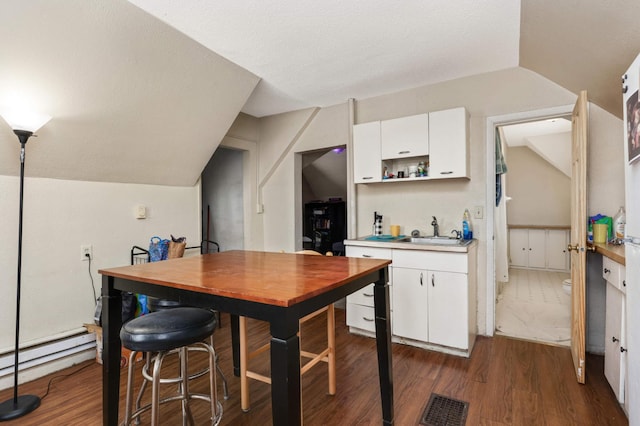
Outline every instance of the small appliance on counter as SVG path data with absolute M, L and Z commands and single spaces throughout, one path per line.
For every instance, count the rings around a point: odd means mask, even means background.
M 372 235 L 377 236 L 383 235 L 382 234 L 382 222 L 383 216 L 378 214 L 377 212 L 374 212 L 374 219 L 373 226 Z

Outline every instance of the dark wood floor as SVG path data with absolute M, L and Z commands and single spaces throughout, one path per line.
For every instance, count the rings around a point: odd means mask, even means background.
M 394 402 L 397 425 L 416 425 L 432 392 L 469 402 L 467 425 L 628 425 L 627 421 L 603 375 L 603 357 L 589 356 L 587 360 L 587 385 L 579 385 L 574 378 L 569 349 L 538 344 L 501 337 L 478 337 L 471 359 L 467 359 L 395 344 L 393 348 Z M 303 377 L 303 400 L 304 422 L 308 425 L 381 425 L 381 414 L 374 340 L 349 334 L 345 326 L 344 310 L 337 310 L 337 396 L 327 396 L 327 378 L 325 365 L 315 367 Z M 20 419 L 4 423 L 8 425 L 101 425 L 101 369 L 98 364 L 88 362 L 21 386 L 21 393 L 44 394 L 52 377 L 51 390 L 36 411 Z M 215 332 L 215 341 L 222 367 L 227 373 L 232 398 L 222 402 L 224 409 L 223 425 L 271 425 L 270 390 L 268 385 L 253 380 L 251 386 L 252 411 L 243 414 L 239 405 L 239 379 L 232 375 L 228 316 L 223 315 L 223 328 Z M 322 335 L 323 320 L 319 318 L 303 330 L 307 345 L 319 345 L 311 336 Z M 161 411 L 162 424 L 172 425 L 179 424 L 177 405 L 166 404 Z M 197 424 L 207 424 L 208 414 L 206 403 L 195 401 L 194 408 Z M 266 334 L 267 329 L 262 323 L 252 322 L 249 328 L 255 342 L 257 334 Z M 124 384 L 127 370 L 122 370 L 121 415 L 124 408 Z M 0 402 L 11 397 L 11 390 L 0 391 Z M 206 390 L 206 383 L 194 385 L 201 391 Z M 256 362 L 268 366 L 268 357 Z

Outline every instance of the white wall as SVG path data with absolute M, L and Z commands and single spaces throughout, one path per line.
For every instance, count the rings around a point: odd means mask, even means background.
M 369 99 L 357 100 L 355 119 L 356 123 L 392 118 L 462 106 L 470 112 L 470 180 L 436 181 L 357 185 L 357 236 L 370 234 L 372 211 L 383 213 L 385 230 L 392 222 L 403 225 L 403 233 L 415 229 L 430 233 L 430 216 L 437 216 L 443 232 L 448 232 L 453 228 L 459 228 L 464 209 L 482 205 L 486 213 L 486 118 L 494 116 L 549 108 L 575 103 L 576 95 L 532 72 L 521 67 L 459 79 Z M 264 185 L 263 199 L 265 210 L 263 217 L 265 250 L 293 250 L 296 243 L 296 207 L 294 178 L 296 165 L 289 153 L 280 164 L 275 161 L 298 132 L 302 132 L 291 151 L 300 152 L 347 143 L 349 136 L 348 107 L 346 103 L 321 109 L 314 118 L 308 110 L 262 119 L 259 144 L 261 177 L 272 166 L 277 167 Z M 596 153 L 612 159 L 612 164 L 617 162 L 622 128 L 621 121 L 596 107 L 592 107 L 590 125 L 590 157 Z M 623 197 L 624 176 L 622 167 L 595 167 L 590 170 L 589 182 L 606 182 L 606 186 L 616 186 L 613 192 L 594 184 L 589 190 L 589 209 L 604 205 L 619 204 Z M 478 255 L 478 313 L 479 333 L 486 333 L 487 291 L 486 272 L 486 224 L 484 219 L 473 219 L 474 237 L 480 240 Z M 311 116 L 311 123 L 305 122 Z
M 168 238 L 170 234 L 187 237 L 188 244 L 200 242 L 199 186 L 183 187 L 101 183 L 34 178 L 25 178 L 21 320 L 21 343 L 75 329 L 92 320 L 95 304 L 88 271 L 89 262 L 81 260 L 80 249 L 81 244 L 93 244 L 94 260 L 90 263 L 96 294 L 100 295 L 101 279 L 97 269 L 130 264 L 129 251 L 133 244 L 148 248 L 149 238 L 155 235 Z M 2 240 L 0 247 L 0 287 L 2 291 L 0 299 L 0 353 L 13 349 L 15 318 L 15 300 L 17 253 L 18 195 L 19 181 L 17 177 L 0 176 L 0 233 Z M 148 218 L 144 220 L 134 219 L 134 207 L 139 204 L 147 205 Z
M 571 225 L 571 179 L 527 147 L 511 147 L 506 150 L 508 171 L 506 175 L 506 195 L 512 198 L 507 203 L 507 224 L 512 225 L 567 226 Z

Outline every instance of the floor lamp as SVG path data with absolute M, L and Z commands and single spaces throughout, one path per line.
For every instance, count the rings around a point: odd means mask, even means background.
M 15 339 L 14 362 L 14 390 L 12 399 L 0 403 L 0 422 L 21 417 L 35 410 L 40 404 L 40 397 L 33 395 L 26 395 L 18 396 L 18 370 L 20 307 L 21 279 L 22 244 L 23 200 L 24 177 L 25 145 L 32 134 L 49 121 L 51 117 L 35 114 L 27 114 L 15 112 L 3 112 L 1 116 L 12 128 L 21 145 L 20 158 L 20 184 L 19 209 L 17 275 Z

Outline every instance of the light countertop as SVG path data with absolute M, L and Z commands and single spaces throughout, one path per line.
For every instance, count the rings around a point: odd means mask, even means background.
M 367 240 L 366 237 L 361 237 L 356 239 L 344 240 L 345 246 L 358 246 L 363 247 L 386 248 L 395 249 L 416 250 L 431 251 L 448 252 L 467 253 L 471 247 L 477 246 L 478 241 L 474 239 L 470 244 L 463 246 L 455 246 L 431 244 L 413 243 L 405 241 L 385 241 Z

